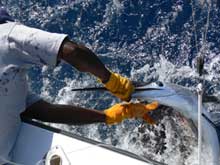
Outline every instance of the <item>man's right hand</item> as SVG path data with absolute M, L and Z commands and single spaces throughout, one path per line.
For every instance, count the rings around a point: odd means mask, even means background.
M 106 123 L 109 124 L 115 124 L 120 122 L 125 119 L 134 118 L 141 118 L 150 124 L 154 124 L 155 123 L 153 119 L 146 113 L 153 110 L 155 110 L 158 106 L 158 102 L 153 102 L 151 103 L 146 105 L 138 103 L 132 103 L 120 104 L 116 104 L 110 108 L 104 111 L 104 112 L 106 116 Z
M 67 62 L 82 72 L 88 72 L 98 77 L 108 90 L 123 101 L 129 101 L 131 96 L 131 94 L 134 90 L 134 88 L 130 80 L 118 74 L 110 72 L 101 61 L 97 56 L 96 54 L 86 47 L 84 46 L 71 41 L 67 38 L 63 41 L 63 42 L 59 51 L 58 58 L 59 61 L 61 59 Z
M 116 73 L 111 72 L 111 74 L 109 80 L 105 83 L 104 84 L 105 86 L 111 93 L 119 98 L 124 101 L 129 101 L 132 93 L 134 91 L 134 87 L 131 81 L 127 78 L 120 75 Z

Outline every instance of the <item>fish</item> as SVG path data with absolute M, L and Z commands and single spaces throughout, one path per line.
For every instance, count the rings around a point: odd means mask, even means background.
M 132 95 L 132 99 L 136 99 L 140 101 L 145 101 L 149 102 L 156 101 L 160 104 L 170 107 L 182 114 L 185 118 L 193 122 L 194 126 L 198 129 L 198 99 L 197 95 L 187 88 L 176 84 L 159 82 L 155 82 L 139 87 L 137 87 Z M 220 159 L 220 144 L 219 140 L 218 131 L 211 119 L 210 115 L 203 105 L 202 114 L 202 154 L 202 160 L 206 160 L 202 162 L 208 165 L 219 165 Z M 207 162 L 207 154 L 208 156 L 208 164 Z

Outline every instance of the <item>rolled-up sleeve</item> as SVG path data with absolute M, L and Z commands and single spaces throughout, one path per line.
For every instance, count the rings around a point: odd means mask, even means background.
M 9 42 L 9 48 L 11 57 L 12 56 L 14 56 L 15 61 L 17 61 L 19 65 L 26 66 L 32 66 L 33 64 L 40 65 L 56 66 L 58 53 L 62 43 L 67 36 L 68 35 L 64 34 L 52 33 L 41 30 L 34 28 L 28 27 L 24 25 L 20 24 L 16 24 L 13 29 L 10 33 L 8 38 Z
M 26 108 L 39 101 L 43 99 L 39 96 L 31 92 L 29 92 L 26 99 Z

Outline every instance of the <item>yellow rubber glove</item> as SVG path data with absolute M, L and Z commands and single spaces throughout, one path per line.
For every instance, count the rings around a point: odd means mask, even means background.
M 113 73 L 112 71 L 110 78 L 107 83 L 104 84 L 107 89 L 113 94 L 119 98 L 124 101 L 129 101 L 130 98 L 132 93 L 134 90 L 134 86 L 133 86 L 131 81 L 127 78 L 120 75 L 116 73 Z
M 138 103 L 117 104 L 104 111 L 104 112 L 106 116 L 106 122 L 107 124 L 111 124 L 118 123 L 125 119 L 134 118 L 141 118 L 150 124 L 155 124 L 154 120 L 146 113 L 153 110 L 155 110 L 158 106 L 158 102 L 153 102 L 151 103 L 146 105 Z

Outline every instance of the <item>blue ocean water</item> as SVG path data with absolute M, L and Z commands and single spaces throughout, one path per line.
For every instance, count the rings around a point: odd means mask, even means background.
M 220 51 L 219 47 L 220 43 L 220 22 L 219 24 L 220 10 L 216 1 L 206 1 L 200 0 L 190 1 L 176 0 L 172 1 L 168 0 L 157 0 L 153 1 L 147 0 L 61 0 L 2 0 L 2 2 L 8 9 L 15 19 L 27 25 L 49 31 L 68 34 L 71 39 L 77 42 L 84 44 L 94 51 L 108 68 L 114 71 L 122 74 L 136 81 L 142 82 L 163 81 L 170 82 L 182 85 L 194 90 L 200 79 L 195 71 L 195 58 L 201 50 L 202 46 L 206 45 L 204 53 L 205 57 L 205 92 L 220 97 Z M 161 124 L 155 127 L 147 126 L 148 131 L 152 131 L 151 133 L 157 134 L 161 137 L 166 133 L 165 137 L 158 139 L 144 134 L 138 142 L 139 133 L 130 131 L 135 130 L 140 123 L 126 122 L 120 126 L 107 127 L 101 124 L 82 127 L 74 126 L 73 127 L 61 126 L 68 130 L 78 132 L 76 133 L 120 147 L 141 155 L 149 155 L 156 159 L 169 164 L 195 164 L 193 154 L 195 157 L 196 140 L 192 137 L 189 138 L 185 137 L 181 139 L 182 136 L 169 128 L 174 127 L 185 135 L 189 132 L 178 123 L 177 114 L 166 114 Z M 63 63 L 55 69 L 46 67 L 42 68 L 35 67 L 29 73 L 31 80 L 30 84 L 33 91 L 51 102 L 61 102 L 83 106 L 102 110 L 114 103 L 119 101 L 107 93 L 103 94 L 97 93 L 93 94 L 89 93 L 73 93 L 68 89 L 73 88 L 91 86 L 101 86 L 93 76 L 79 72 L 65 63 Z M 213 104 L 208 107 L 209 110 L 217 113 L 219 109 L 219 105 Z M 143 147 L 141 140 L 150 138 Z M 136 148 L 141 145 L 143 153 Z M 128 135 L 122 139 L 121 134 Z M 169 148 L 171 144 L 174 151 Z M 170 138 L 170 136 L 181 138 Z M 207 39 L 203 43 L 203 38 Z M 169 158 L 173 154 L 173 159 Z

